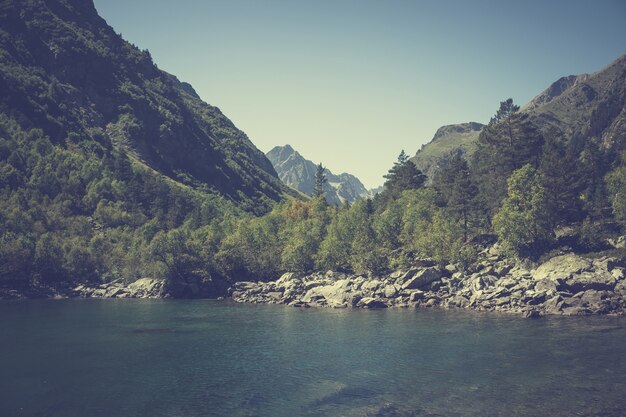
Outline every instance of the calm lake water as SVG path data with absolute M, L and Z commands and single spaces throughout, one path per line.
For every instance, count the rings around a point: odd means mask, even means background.
M 114 417 L 119 416 L 235 416 L 395 416 L 626 416 L 626 318 L 558 318 L 527 320 L 511 316 L 461 312 L 399 310 L 379 311 L 315 309 L 300 310 L 292 307 L 244 305 L 211 301 L 125 300 L 0 301 L 0 416 Z

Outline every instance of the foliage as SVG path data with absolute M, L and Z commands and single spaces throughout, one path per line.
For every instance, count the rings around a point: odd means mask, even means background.
M 315 179 L 315 185 L 314 189 L 313 196 L 317 198 L 324 196 L 324 185 L 328 182 L 327 178 L 325 174 L 325 169 L 321 162 L 316 168 Z
M 517 113 L 518 106 L 512 104 L 512 99 L 500 103 L 499 109 L 488 125 L 484 127 L 479 136 L 476 151 L 473 156 L 472 165 L 472 174 L 479 190 L 478 199 L 484 211 L 483 217 L 488 220 L 495 212 L 506 195 L 508 177 L 516 170 L 529 163 L 536 167 L 544 140 L 542 133 L 530 120 L 527 114 Z
M 532 165 L 528 164 L 513 173 L 508 181 L 508 194 L 493 221 L 494 229 L 505 249 L 516 255 L 525 255 L 537 253 L 552 236 L 551 220 L 545 190 L 542 184 L 541 174 Z
M 613 213 L 616 219 L 622 223 L 622 225 L 626 226 L 626 166 L 620 166 L 609 173 L 606 177 L 607 188 L 610 194 L 609 200 L 610 199 L 612 206 Z
M 386 181 L 385 181 L 383 194 L 387 198 L 397 198 L 404 191 L 414 189 L 418 189 L 424 186 L 427 177 L 418 169 L 412 161 L 410 161 L 408 155 L 402 150 L 393 166 L 385 176 Z

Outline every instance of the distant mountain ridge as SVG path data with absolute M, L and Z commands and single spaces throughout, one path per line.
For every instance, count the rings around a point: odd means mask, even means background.
M 280 179 L 287 185 L 308 195 L 312 195 L 315 185 L 315 175 L 318 164 L 306 159 L 289 145 L 284 146 L 276 146 L 266 154 L 267 157 L 273 165 Z M 338 205 L 346 201 L 353 202 L 360 197 L 365 197 L 369 196 L 369 192 L 357 177 L 351 174 L 343 173 L 337 175 L 326 169 L 325 173 L 328 181 L 325 187 L 326 198 L 329 203 Z
M 560 78 L 522 107 L 518 112 L 527 115 L 532 123 L 545 133 L 560 136 L 566 140 L 581 138 L 595 138 L 606 147 L 617 146 L 622 150 L 626 145 L 626 55 L 623 55 L 604 68 L 592 74 L 572 75 Z M 431 178 L 437 167 L 446 156 L 453 152 L 464 153 L 468 158 L 473 154 L 482 127 L 480 123 L 472 122 L 445 126 L 438 129 L 432 140 L 421 147 L 411 159 L 417 167 Z
M 431 140 L 420 149 L 411 159 L 420 170 L 430 179 L 438 167 L 443 157 L 455 151 L 464 154 L 472 154 L 474 150 L 477 139 L 484 125 L 476 122 L 468 122 L 466 123 L 447 125 L 439 128 Z

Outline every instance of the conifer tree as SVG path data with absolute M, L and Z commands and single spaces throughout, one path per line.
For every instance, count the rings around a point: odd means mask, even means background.
M 547 204 L 556 224 L 565 224 L 580 220 L 583 216 L 581 194 L 585 185 L 581 171 L 581 165 L 572 147 L 568 147 L 558 139 L 553 136 L 548 136 L 544 145 L 539 168 L 542 175 L 542 184 L 546 192 Z
M 398 198 L 403 191 L 413 189 L 418 189 L 424 186 L 427 177 L 421 172 L 409 158 L 403 150 L 402 150 L 397 160 L 389 171 L 384 177 L 386 181 L 384 184 L 385 190 L 390 198 Z
M 463 232 L 463 240 L 467 241 L 470 228 L 475 216 L 476 208 L 476 196 L 479 190 L 472 180 L 468 163 L 462 155 L 457 153 L 446 158 L 433 178 L 433 186 L 437 191 L 443 203 L 451 214 L 461 225 Z
M 472 167 L 472 173 L 475 182 L 479 188 L 479 199 L 484 210 L 486 218 L 490 218 L 499 206 L 507 191 L 507 178 L 516 170 L 529 163 L 536 167 L 544 140 L 541 132 L 530 120 L 528 115 L 516 113 L 519 107 L 513 104 L 512 99 L 500 103 L 500 107 L 488 125 L 481 132 L 479 136 L 476 151 L 473 156 Z
M 325 174 L 325 167 L 320 163 L 319 163 L 316 170 L 315 177 L 315 185 L 314 189 L 313 196 L 317 198 L 324 196 L 324 187 L 327 182 L 327 178 Z

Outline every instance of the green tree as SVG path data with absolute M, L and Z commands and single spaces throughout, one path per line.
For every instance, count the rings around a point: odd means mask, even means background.
M 350 262 L 353 271 L 357 273 L 379 273 L 384 271 L 388 268 L 388 263 L 383 251 L 377 241 L 372 222 L 372 215 L 368 211 L 368 204 L 363 200 L 359 200 L 353 206 L 350 211 L 351 217 L 350 222 L 354 233 L 351 248 L 351 258 Z
M 585 185 L 581 171 L 581 165 L 573 148 L 567 147 L 564 143 L 553 136 L 548 136 L 543 147 L 539 169 L 546 194 L 547 203 L 556 225 L 565 224 L 581 220 L 584 215 L 581 196 Z
M 541 174 L 532 165 L 528 164 L 514 172 L 508 180 L 508 194 L 503 203 L 502 207 L 493 218 L 494 229 L 506 250 L 518 256 L 537 255 L 544 249 L 544 245 L 552 238 L 552 222 L 545 190 L 542 184 Z
M 402 150 L 397 160 L 389 171 L 384 177 L 386 180 L 384 185 L 387 201 L 390 197 L 392 199 L 398 198 L 404 190 L 418 189 L 424 186 L 427 177 L 421 172 L 409 158 L 403 150 Z
M 313 196 L 317 198 L 323 197 L 325 192 L 324 189 L 325 185 L 327 182 L 327 178 L 325 172 L 325 167 L 320 162 L 317 166 L 315 176 L 315 185 L 314 189 Z
M 609 173 L 606 177 L 607 188 L 610 194 L 610 200 L 612 205 L 613 213 L 616 219 L 621 222 L 622 225 L 626 226 L 626 166 L 621 166 Z
M 461 154 L 455 153 L 444 160 L 439 169 L 437 170 L 433 179 L 433 186 L 442 198 L 442 202 L 447 208 L 449 212 L 461 225 L 463 232 L 463 241 L 467 241 L 472 224 L 476 219 L 477 206 L 476 197 L 478 193 L 478 189 L 472 180 L 468 163 Z
M 350 258 L 351 260 L 352 243 L 354 236 L 354 230 L 351 223 L 351 207 L 347 206 L 333 213 L 330 220 L 326 234 L 320 245 L 315 257 L 315 264 L 316 268 L 324 270 L 334 270 L 347 271 L 351 269 Z
M 585 180 L 586 184 L 583 193 L 584 208 L 591 222 L 594 222 L 605 218 L 609 215 L 611 210 L 606 185 L 604 178 L 610 166 L 610 159 L 606 152 L 602 150 L 598 144 L 592 140 L 588 140 L 585 144 L 584 148 L 580 156 L 580 161 L 582 169 L 582 176 Z
M 500 107 L 488 125 L 484 127 L 479 136 L 472 162 L 472 174 L 479 190 L 478 199 L 487 219 L 495 212 L 506 195 L 507 187 L 506 179 L 516 170 L 528 163 L 538 166 L 538 158 L 544 141 L 542 133 L 533 123 L 527 114 L 517 112 L 518 108 L 510 99 L 500 103 Z

